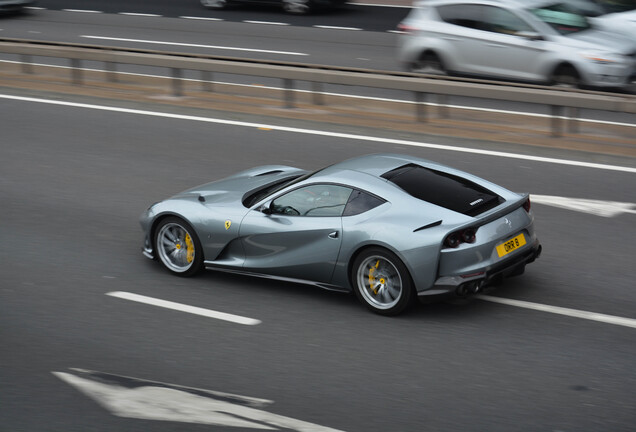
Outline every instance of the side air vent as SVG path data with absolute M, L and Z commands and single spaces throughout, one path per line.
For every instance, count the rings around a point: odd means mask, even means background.
M 266 176 L 276 174 L 283 172 L 282 170 L 273 170 L 271 171 L 266 172 L 259 174 L 258 174 L 254 177 Z

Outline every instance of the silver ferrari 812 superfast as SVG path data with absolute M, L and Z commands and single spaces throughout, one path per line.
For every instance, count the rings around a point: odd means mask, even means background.
M 417 298 L 422 300 L 475 294 L 504 277 L 518 275 L 541 254 L 541 246 L 535 233 L 529 195 L 515 193 L 473 175 L 423 159 L 396 154 L 374 154 L 347 160 L 313 172 L 287 166 L 270 165 L 251 169 L 223 179 L 192 188 L 151 206 L 141 217 L 141 225 L 145 233 L 143 252 L 149 258 L 158 259 L 165 268 L 178 276 L 192 276 L 204 268 L 312 284 L 329 289 L 354 292 L 361 302 L 374 312 L 385 315 L 397 315 Z

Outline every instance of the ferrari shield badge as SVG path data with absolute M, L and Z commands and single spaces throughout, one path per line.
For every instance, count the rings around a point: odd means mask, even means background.
M 225 228 L 226 230 L 230 228 L 231 224 L 231 221 L 230 220 L 226 220 L 225 223 Z

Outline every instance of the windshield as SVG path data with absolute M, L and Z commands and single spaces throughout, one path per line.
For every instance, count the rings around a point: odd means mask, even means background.
M 323 169 L 317 171 L 311 172 L 303 175 L 290 177 L 267 185 L 254 191 L 252 191 L 245 196 L 242 201 L 243 205 L 248 208 L 255 204 L 264 198 L 277 192 L 284 188 L 302 181 L 312 176 Z
M 565 3 L 556 3 L 542 7 L 530 9 L 530 12 L 540 19 L 548 24 L 560 34 L 565 35 L 576 33 L 589 29 L 591 25 L 586 17 L 576 9 Z
M 636 10 L 636 1 L 632 0 L 595 0 L 594 2 L 600 5 L 606 13 L 625 12 L 633 10 Z
M 589 17 L 596 17 L 611 13 L 628 12 L 636 9 L 636 0 L 570 0 L 570 4 L 583 14 Z

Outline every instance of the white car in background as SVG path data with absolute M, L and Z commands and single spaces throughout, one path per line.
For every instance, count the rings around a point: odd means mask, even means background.
M 570 0 L 580 11 L 586 15 L 595 27 L 605 31 L 614 32 L 624 35 L 636 40 L 636 1 L 632 0 Z
M 508 80 L 544 83 L 573 87 L 616 88 L 633 89 L 636 76 L 636 39 L 596 28 L 575 4 L 577 0 L 423 0 L 416 3 L 409 15 L 399 24 L 398 29 L 401 33 L 398 46 L 398 59 L 408 70 L 427 73 L 466 75 Z

